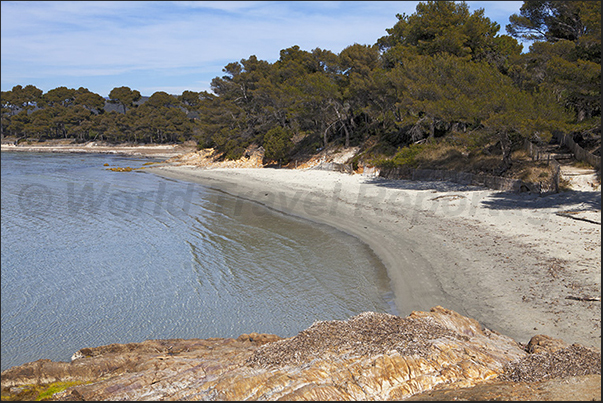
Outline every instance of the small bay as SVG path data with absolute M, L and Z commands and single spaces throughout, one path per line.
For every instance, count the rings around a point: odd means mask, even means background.
M 251 203 L 196 184 L 168 179 L 137 169 L 127 172 L 114 172 L 106 168 L 121 167 L 142 168 L 149 159 L 103 154 L 66 154 L 3 152 L 1 172 L 1 345 L 2 370 L 42 358 L 65 362 L 80 348 L 117 343 L 138 342 L 149 339 L 231 337 L 253 332 L 292 336 L 319 320 L 345 319 L 364 311 L 396 313 L 385 267 L 368 247 L 355 238 L 332 228 L 270 210 L 260 205 L 242 209 L 243 203 Z

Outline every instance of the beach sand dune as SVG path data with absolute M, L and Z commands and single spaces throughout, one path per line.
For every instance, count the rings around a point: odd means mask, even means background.
M 525 343 L 535 334 L 543 334 L 600 349 L 601 321 L 600 295 L 601 285 L 601 191 L 571 191 L 548 195 L 507 193 L 444 182 L 421 182 L 393 180 L 315 170 L 259 169 L 204 169 L 188 166 L 165 165 L 147 170 L 169 178 L 194 182 L 283 212 L 335 227 L 362 240 L 371 247 L 387 268 L 399 313 L 403 317 L 415 310 L 426 310 L 439 305 L 476 319 L 483 325 Z M 241 208 L 254 208 L 255 203 L 241 203 Z

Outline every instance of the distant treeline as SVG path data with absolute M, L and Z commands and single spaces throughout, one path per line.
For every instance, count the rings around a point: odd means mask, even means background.
M 238 158 L 251 143 L 264 146 L 267 158 L 284 159 L 298 152 L 313 152 L 330 144 L 354 145 L 379 144 L 395 150 L 408 145 L 451 134 L 468 143 L 491 139 L 500 144 L 504 161 L 524 138 L 536 136 L 546 139 L 553 130 L 573 130 L 588 122 L 600 125 L 601 107 L 601 1 L 525 1 L 519 13 L 511 16 L 506 35 L 498 35 L 499 25 L 485 16 L 482 8 L 471 13 L 464 2 L 431 1 L 418 3 L 415 13 L 398 15 L 398 22 L 373 45 L 351 44 L 338 54 L 318 48 L 307 52 L 296 46 L 281 50 L 279 59 L 273 64 L 253 57 L 228 64 L 223 68 L 224 76 L 212 79 L 210 92 L 185 91 L 178 96 L 156 91 L 143 103 L 139 91 L 124 87 L 113 88 L 107 100 L 85 88 L 73 89 L 60 87 L 44 93 L 33 85 L 16 86 L 10 91 L 2 92 L 2 135 L 39 139 L 73 138 L 81 142 L 96 140 L 115 142 L 159 143 L 195 140 L 202 147 L 215 147 L 229 158 Z M 535 41 L 525 54 L 517 38 Z

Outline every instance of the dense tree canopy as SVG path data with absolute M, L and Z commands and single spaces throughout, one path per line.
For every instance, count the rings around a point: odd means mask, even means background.
M 520 15 L 515 14 L 510 17 L 510 23 L 506 28 L 508 33 L 516 37 L 535 41 L 530 48 L 530 52 L 517 57 L 513 67 L 509 72 L 520 88 L 531 91 L 544 90 L 554 93 L 560 103 L 575 112 L 578 122 L 600 115 L 601 51 L 601 1 L 526 1 L 520 10 Z
M 599 1 L 565 1 L 534 0 L 525 2 L 520 9 L 520 15 L 514 14 L 509 18 L 510 22 L 506 27 L 507 32 L 514 37 L 520 37 L 528 40 L 549 41 L 555 42 L 561 40 L 577 41 L 585 35 L 597 35 L 597 29 L 600 38 L 600 17 L 597 17 L 597 12 L 600 16 L 600 9 L 601 5 Z
M 392 28 L 385 30 L 390 34 L 379 39 L 378 43 L 390 63 L 401 62 L 404 54 L 415 53 L 423 55 L 449 54 L 460 57 L 469 57 L 475 60 L 485 58 L 489 54 L 497 51 L 499 46 L 495 39 L 500 28 L 499 24 L 484 16 L 484 9 L 479 9 L 470 14 L 467 4 L 463 2 L 459 3 L 447 1 L 429 1 L 417 5 L 416 12 L 411 15 L 402 14 L 397 16 L 399 20 Z
M 137 101 L 141 98 L 141 93 L 137 90 L 131 90 L 129 87 L 123 86 L 114 88 L 109 94 L 110 102 L 118 104 L 123 107 L 123 113 L 127 113 L 127 108 L 133 105 L 133 103 Z
M 508 162 L 512 148 L 536 133 L 544 139 L 555 128 L 567 129 L 587 121 L 600 128 L 600 2 L 560 1 L 525 1 L 518 15 L 511 16 L 506 35 L 498 35 L 499 25 L 485 16 L 483 8 L 470 13 L 466 2 L 428 1 L 419 3 L 412 15 L 398 15 L 398 23 L 386 30 L 387 34 L 371 45 L 351 44 L 338 54 L 319 48 L 307 51 L 294 46 L 281 50 L 278 61 L 270 63 L 253 56 L 229 63 L 223 69 L 223 76 L 212 79 L 210 92 L 184 91 L 180 96 L 159 92 L 143 98 L 139 91 L 124 86 L 114 88 L 106 99 L 83 88 L 75 89 L 60 87 L 45 93 L 31 85 L 2 92 L 2 134 L 26 138 L 74 138 L 78 141 L 102 140 L 106 141 L 155 143 L 194 140 L 202 147 L 215 147 L 227 158 L 239 158 L 250 145 L 263 146 L 269 159 L 285 161 L 298 153 L 312 153 L 322 147 L 335 144 L 344 146 L 378 144 L 388 153 L 411 145 L 461 133 L 495 143 L 501 150 L 503 162 Z M 516 39 L 528 39 L 534 42 L 526 53 Z

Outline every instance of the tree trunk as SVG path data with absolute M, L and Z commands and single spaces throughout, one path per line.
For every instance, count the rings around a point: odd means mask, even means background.
M 334 124 L 338 122 L 339 121 L 336 121 L 334 122 L 328 126 L 327 127 L 324 132 L 324 136 L 323 141 L 324 139 L 324 146 L 326 150 L 327 144 L 327 135 L 328 131 Z
M 345 122 L 342 121 L 342 125 L 344 129 L 345 133 L 345 148 L 349 148 L 350 144 L 350 134 L 348 129 L 345 123 Z
M 507 132 L 503 133 L 500 133 L 500 141 L 502 154 L 503 172 L 511 166 L 511 142 Z

